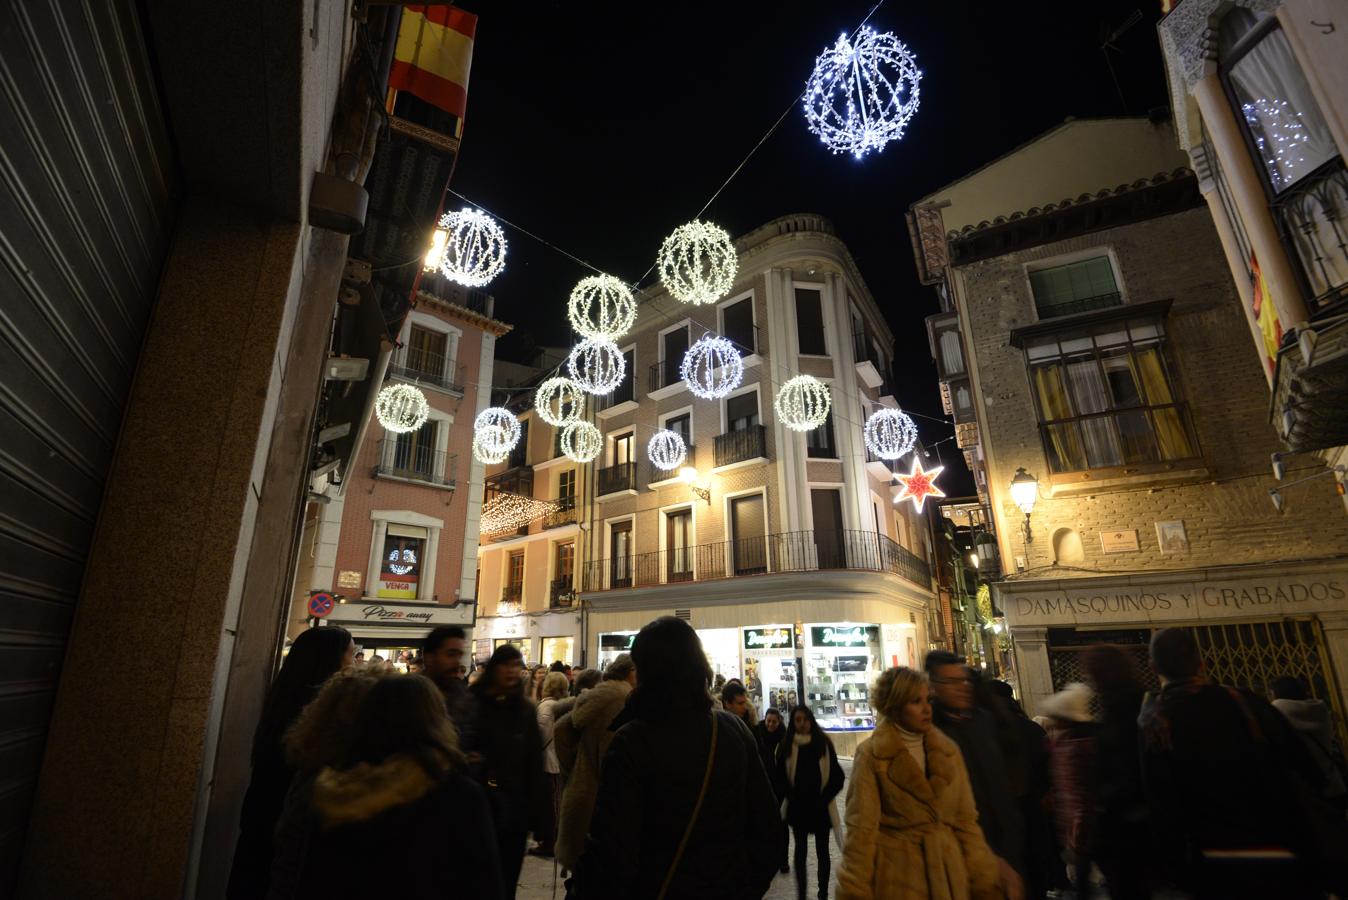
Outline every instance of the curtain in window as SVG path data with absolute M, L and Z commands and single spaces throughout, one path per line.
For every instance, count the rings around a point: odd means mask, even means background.
M 1057 365 L 1037 366 L 1033 370 L 1034 382 L 1044 420 L 1066 419 L 1073 415 L 1061 377 L 1061 367 Z M 1073 471 L 1085 468 L 1085 457 L 1079 434 L 1073 425 L 1047 426 L 1049 441 L 1057 462 L 1055 468 L 1061 471 Z
M 1078 362 L 1070 362 L 1065 366 L 1066 378 L 1073 407 L 1077 416 L 1106 412 L 1110 407 L 1109 392 L 1097 362 L 1093 358 Z M 1112 421 L 1108 416 L 1081 420 L 1081 428 L 1089 466 L 1093 468 L 1122 465 L 1118 444 L 1113 434 Z
M 1152 410 L 1156 438 L 1161 457 L 1166 460 L 1183 459 L 1197 455 L 1177 408 L 1172 408 Z M 1134 355 L 1135 375 L 1145 391 L 1147 402 L 1153 406 L 1175 402 L 1165 371 L 1158 347 L 1136 349 Z

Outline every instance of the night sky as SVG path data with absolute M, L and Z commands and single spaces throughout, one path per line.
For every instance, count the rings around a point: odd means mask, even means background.
M 866 17 L 872 2 L 721 3 L 461 3 L 479 16 L 461 155 L 450 188 L 502 218 L 628 282 L 647 272 L 666 233 L 694 216 L 801 90 L 819 52 Z M 939 393 L 922 320 L 938 309 L 934 289 L 918 284 L 903 213 L 912 202 L 1071 117 L 1141 115 L 1168 102 L 1156 30 L 1160 2 L 1012 3 L 1000 2 L 920 4 L 886 0 L 870 20 L 871 28 L 894 32 L 915 54 L 923 72 L 920 107 L 903 140 L 861 160 L 830 153 L 808 130 L 798 105 L 703 216 L 738 236 L 782 214 L 813 211 L 833 220 L 896 335 L 895 394 L 904 408 L 941 418 Z M 528 362 L 532 346 L 569 343 L 564 304 L 573 284 L 592 272 L 525 234 L 510 228 L 507 270 L 491 287 L 498 317 L 516 326 L 499 347 L 502 358 Z M 940 445 L 950 496 L 974 491 L 953 442 Z M 1100 44 L 1137 10 L 1142 18 L 1114 42 L 1115 85 Z M 918 418 L 922 438 L 929 444 L 952 434 L 952 427 Z

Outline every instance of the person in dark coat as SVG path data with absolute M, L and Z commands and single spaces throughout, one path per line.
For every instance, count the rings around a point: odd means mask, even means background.
M 971 783 L 980 826 L 990 847 L 997 856 L 1023 876 L 1023 827 L 1012 791 L 1008 769 L 991 714 L 976 706 L 973 676 L 961 658 L 947 651 L 936 650 L 927 654 L 924 665 L 932 686 L 935 725 L 960 748 Z
M 1088 898 L 1091 894 L 1091 876 L 1097 830 L 1096 787 L 1097 727 L 1091 712 L 1092 695 L 1089 687 L 1080 683 L 1073 683 L 1040 702 L 1039 711 L 1054 722 L 1054 738 L 1052 742 L 1052 792 L 1054 813 L 1060 844 L 1068 853 L 1074 867 L 1074 887 L 1076 898 Z
M 264 701 L 262 714 L 254 736 L 251 757 L 252 775 L 242 803 L 237 844 L 226 889 L 227 900 L 253 900 L 266 896 L 275 846 L 273 836 L 295 771 L 286 761 L 282 745 L 283 735 L 332 674 L 354 663 L 355 645 L 349 632 L 339 627 L 327 626 L 308 629 L 296 637 Z
M 460 745 L 466 752 L 471 749 L 472 739 L 466 732 L 470 731 L 473 703 L 461 672 L 465 655 L 466 633 L 461 626 L 452 625 L 433 628 L 423 641 L 420 673 L 430 679 L 441 692 L 445 699 L 447 713 L 459 733 Z
M 356 737 L 344 765 L 322 769 L 314 783 L 311 804 L 320 830 L 309 851 L 296 895 L 299 900 L 363 900 L 387 894 L 391 870 L 400 895 L 419 898 L 479 898 L 499 900 L 504 894 L 496 844 L 489 830 L 475 824 L 491 820 L 484 790 L 463 773 L 465 762 L 439 692 L 429 680 L 417 674 L 382 678 L 368 690 L 355 726 Z
M 543 776 L 543 749 L 534 706 L 525 698 L 523 659 L 518 648 L 507 644 L 495 649 L 481 678 L 469 689 L 475 702 L 473 751 L 468 758 L 476 778 L 486 790 L 496 835 L 505 897 L 514 899 L 529 832 L 547 838 L 547 805 L 551 801 Z
M 776 778 L 776 764 L 778 750 L 782 743 L 789 738 L 789 732 L 783 721 L 781 712 L 775 708 L 769 708 L 760 722 L 754 726 L 753 730 L 765 771 L 772 782 L 779 801 L 783 799 L 780 790 L 780 786 Z M 784 873 L 789 872 L 788 856 L 789 852 L 789 833 L 783 828 L 782 837 L 781 860 L 780 872 Z
M 829 835 L 833 835 L 841 847 L 841 823 L 835 799 L 844 786 L 844 775 L 831 739 L 818 725 L 811 711 L 802 704 L 791 711 L 792 727 L 789 738 L 779 745 L 775 772 L 783 802 L 784 816 L 795 842 L 794 858 L 798 899 L 804 900 L 807 892 L 807 865 L 809 836 L 813 835 L 815 842 L 819 900 L 827 900 L 830 875 Z
M 987 696 L 978 704 L 997 711 L 1005 758 L 1009 760 L 1010 785 L 1024 828 L 1023 876 L 1026 897 L 1039 898 L 1049 890 L 1067 887 L 1065 870 L 1047 805 L 1051 779 L 1048 737 L 1044 728 L 1029 718 L 1015 698 L 1010 684 L 1001 680 L 985 680 L 982 684 Z M 1005 738 L 1009 734 L 1014 738 L 1014 749 L 1008 753 L 1006 749 L 1012 742 Z
M 617 730 L 604 758 L 589 837 L 576 874 L 576 895 L 584 900 L 650 900 L 664 894 L 665 900 L 756 900 L 766 894 L 780 862 L 780 818 L 772 788 L 760 762 L 754 738 L 736 715 L 713 709 L 708 689 L 712 675 L 699 639 L 687 621 L 664 616 L 641 629 L 630 650 L 638 683 L 612 727 Z

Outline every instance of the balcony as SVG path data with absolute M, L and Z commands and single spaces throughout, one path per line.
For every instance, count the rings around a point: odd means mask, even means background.
M 522 604 L 523 584 L 505 585 L 502 590 L 501 599 L 500 603 L 502 607 L 509 607 L 518 610 Z
M 1307 304 L 1312 320 L 1342 311 L 1348 298 L 1348 173 L 1341 158 L 1335 158 L 1295 184 L 1275 200 L 1271 208 L 1289 256 L 1298 261 L 1304 286 L 1310 299 Z
M 637 464 L 633 462 L 619 464 L 597 470 L 597 496 L 603 496 L 628 491 L 635 491 L 637 484 Z
M 494 475 L 487 477 L 484 482 L 485 494 L 488 498 L 494 493 L 508 493 L 528 497 L 533 497 L 534 472 L 531 467 L 524 466 L 514 466 Z
M 1294 452 L 1307 452 L 1348 445 L 1348 406 L 1343 399 L 1348 392 L 1348 318 L 1340 318 L 1336 321 L 1314 322 L 1298 332 L 1298 340 L 1289 342 L 1279 351 L 1274 376 L 1271 416 L 1274 425 L 1287 448 Z
M 681 373 L 682 359 L 668 359 L 656 363 L 649 367 L 648 378 L 648 392 L 653 394 L 664 388 L 683 384 Z
M 922 588 L 930 590 L 931 578 L 927 563 L 886 536 L 872 531 L 849 530 L 832 532 L 800 531 L 698 545 L 674 550 L 655 551 L 623 558 L 601 559 L 582 566 L 582 591 L 591 592 L 704 581 L 768 574 L 819 571 L 853 570 L 895 574 Z
M 572 578 L 566 577 L 551 582 L 549 595 L 550 601 L 550 608 L 555 609 L 572 608 L 575 604 L 575 596 L 576 592 Z
M 744 359 L 763 352 L 763 343 L 760 326 L 754 325 L 747 327 L 727 327 L 721 335 L 734 344 Z
M 465 370 L 463 366 L 452 367 L 453 360 L 447 359 L 445 355 L 424 350 L 403 347 L 397 351 L 389 362 L 388 377 L 427 386 L 448 392 L 460 397 L 464 394 L 464 380 Z
M 853 333 L 853 348 L 854 360 L 858 375 L 865 386 L 874 389 L 882 389 L 886 380 L 886 364 L 873 347 L 868 333 L 863 331 Z
M 377 462 L 374 468 L 374 476 L 419 482 L 440 487 L 455 488 L 456 457 L 443 451 L 437 451 L 428 445 L 415 445 L 405 439 L 385 438 L 377 444 Z
M 743 462 L 761 459 L 766 461 L 768 457 L 766 445 L 766 428 L 761 425 L 753 425 L 745 429 L 729 432 L 715 437 L 713 449 L 713 467 L 718 468 Z
M 1049 304 L 1036 303 L 1036 308 L 1040 321 L 1070 315 L 1094 311 L 1121 305 L 1123 300 L 1118 292 L 1113 292 L 1094 296 L 1076 299 Z
M 573 524 L 577 522 L 576 498 L 571 496 L 557 498 L 553 501 L 559 507 L 554 511 L 545 515 L 542 521 L 542 526 L 544 530 Z
M 648 460 L 645 464 L 647 471 L 646 486 L 652 489 L 659 483 L 674 481 L 680 478 L 680 469 L 687 467 L 697 468 L 697 448 L 692 445 L 687 445 L 685 458 L 680 466 L 670 470 L 658 468 Z

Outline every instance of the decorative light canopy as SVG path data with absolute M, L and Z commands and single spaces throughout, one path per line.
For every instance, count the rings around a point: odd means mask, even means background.
M 493 495 L 482 506 L 479 523 L 480 532 L 485 535 L 499 534 L 517 530 L 558 509 L 560 505 L 554 502 L 538 500 L 511 493 L 501 492 Z
M 659 469 L 666 471 L 671 471 L 680 468 L 686 457 L 686 446 L 682 437 L 672 430 L 664 429 L 655 433 L 649 442 L 647 448 L 648 456 L 653 465 Z
M 902 491 L 893 499 L 896 504 L 905 499 L 911 500 L 918 514 L 923 511 L 925 501 L 929 496 L 938 498 L 946 496 L 942 490 L 935 485 L 935 480 L 943 470 L 943 465 L 930 470 L 924 470 L 918 454 L 914 454 L 911 471 L 908 475 L 896 474 L 895 478 L 903 485 Z
M 884 460 L 897 460 L 912 450 L 917 438 L 917 429 L 912 419 L 907 414 L 895 409 L 884 408 L 873 413 L 865 423 L 863 435 L 868 450 L 878 458 Z
M 901 139 L 906 126 L 918 109 L 921 73 L 909 49 L 891 33 L 881 33 L 864 26 L 857 34 L 855 43 L 844 34 L 818 57 L 806 86 L 804 109 L 809 129 L 835 153 L 849 152 L 859 159 L 872 150 L 878 151 L 891 141 Z
M 1297 173 L 1296 169 L 1306 167 L 1302 148 L 1310 142 L 1311 135 L 1302 122 L 1302 115 L 1285 100 L 1272 100 L 1260 98 L 1250 103 L 1243 103 L 1242 111 L 1259 151 L 1262 156 L 1274 188 L 1280 190 L 1299 179 L 1303 173 Z
M 744 365 L 740 354 L 732 342 L 725 338 L 711 335 L 706 335 L 695 342 L 686 352 L 680 365 L 680 375 L 691 393 L 702 399 L 716 399 L 724 397 L 740 385 L 744 372 Z
M 560 438 L 560 446 L 564 455 L 578 463 L 587 463 L 598 457 L 603 448 L 603 435 L 596 426 L 586 421 L 579 421 L 565 427 Z
M 568 359 L 568 370 L 572 380 L 588 393 L 599 395 L 610 393 L 622 383 L 625 372 L 625 361 L 622 353 L 612 340 L 599 337 L 591 337 L 583 340 L 572 349 Z
M 440 220 L 439 227 L 447 233 L 439 268 L 446 277 L 468 287 L 483 287 L 492 281 L 504 268 L 507 243 L 503 230 L 493 218 L 479 210 L 465 208 L 458 211 L 446 213 Z
M 484 454 L 495 457 L 507 454 L 514 449 L 521 436 L 521 426 L 513 413 L 501 407 L 490 407 L 481 411 L 474 420 L 474 441 L 481 446 Z
M 610 275 L 598 275 L 582 279 L 572 291 L 568 303 L 568 318 L 573 329 L 584 337 L 600 337 L 615 340 L 628 332 L 635 322 L 637 310 L 635 300 L 631 292 L 623 282 Z
M 679 227 L 665 239 L 659 252 L 657 262 L 662 282 L 670 294 L 682 302 L 697 305 L 710 304 L 724 296 L 732 289 L 738 265 L 737 255 L 729 234 L 715 224 L 699 221 L 694 221 Z
M 472 441 L 472 450 L 474 457 L 484 464 L 493 465 L 505 462 L 509 456 L 509 450 L 499 451 L 494 450 L 502 441 L 493 438 L 489 443 L 484 440 L 482 435 L 475 435 Z
M 553 426 L 564 426 L 578 421 L 584 412 L 585 394 L 581 387 L 573 380 L 563 377 L 554 377 L 546 380 L 541 384 L 535 395 L 535 409 L 542 420 Z
M 803 432 L 812 430 L 824 424 L 832 405 L 828 387 L 816 378 L 809 375 L 798 375 L 785 382 L 779 390 L 775 399 L 775 409 L 780 420 L 790 429 Z
M 406 433 L 415 431 L 425 424 L 429 416 L 429 405 L 423 393 L 413 385 L 403 384 L 395 384 L 384 387 L 377 396 L 375 407 L 376 418 L 385 430 L 394 433 Z

